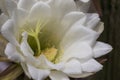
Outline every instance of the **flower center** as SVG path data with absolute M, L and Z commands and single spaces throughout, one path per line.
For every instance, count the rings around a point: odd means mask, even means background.
M 47 48 L 41 52 L 43 53 L 41 54 L 44 54 L 49 61 L 54 62 L 57 55 L 57 51 L 59 51 L 53 47 L 51 48 Z
M 36 22 L 38 23 L 35 24 L 35 27 L 29 23 L 25 22 L 27 23 L 24 25 L 22 30 L 26 32 L 27 32 L 28 36 L 28 42 L 30 46 L 34 52 L 34 56 L 40 56 L 40 54 L 44 54 L 48 60 L 54 63 L 56 63 L 57 60 L 58 62 L 58 58 L 59 54 L 58 56 L 59 53 L 58 48 L 57 50 L 54 46 L 53 48 L 54 45 L 49 38 L 45 38 L 45 35 L 43 34 L 42 33 L 41 28 L 46 25 L 41 21 L 40 20 Z M 42 36 L 40 35 L 44 36 L 44 39 L 39 38 Z M 42 43 L 42 45 L 41 46 L 41 42 L 44 42 L 46 42 L 44 44 Z M 43 45 L 45 47 L 45 48 L 40 47 Z

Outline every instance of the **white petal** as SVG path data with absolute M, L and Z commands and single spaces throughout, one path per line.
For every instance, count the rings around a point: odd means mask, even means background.
M 104 24 L 101 22 L 100 21 L 99 15 L 97 13 L 89 14 L 91 13 L 85 15 L 87 15 L 85 26 L 95 31 L 100 34 L 103 32 L 104 28 Z
M 27 42 L 27 40 L 28 36 L 26 32 L 25 31 L 22 35 L 23 37 L 22 44 L 21 42 L 20 48 L 26 59 L 26 61 L 29 62 L 27 63 L 37 66 L 35 65 L 39 63 L 36 63 L 36 59 L 33 54 L 34 54 L 34 53 Z
M 68 75 L 77 74 L 81 74 L 82 73 L 81 64 L 78 60 L 74 59 L 71 60 L 67 62 L 66 63 L 63 69 L 61 70 Z
M 5 5 L 8 13 L 11 18 L 12 16 L 12 15 L 14 11 L 17 7 L 17 5 L 14 0 L 5 0 Z
M 19 62 L 24 61 L 24 57 L 22 56 L 20 52 L 17 51 L 15 46 L 9 43 L 8 43 L 5 50 L 5 53 L 9 59 L 15 61 L 15 62 Z
M 26 75 L 30 78 L 31 78 L 31 76 L 28 71 L 28 69 L 26 63 L 23 63 L 22 61 L 21 65 Z
M 82 64 L 82 70 L 85 72 L 96 72 L 100 71 L 103 67 L 102 65 L 95 60 L 94 59 L 90 59 L 90 60 Z
M 85 22 L 85 14 L 81 12 L 71 12 L 65 15 L 64 18 L 62 19 L 62 22 L 60 24 L 55 24 L 54 27 L 51 25 L 52 27 L 49 27 L 51 32 L 52 31 L 51 33 L 53 33 L 53 35 L 57 36 L 57 38 L 58 40 L 61 40 L 67 31 L 69 30 L 69 29 L 76 21 L 78 21 L 78 20 L 81 21 L 82 23 Z M 54 22 L 52 22 L 52 24 L 54 23 L 56 23 L 55 21 Z M 60 21 L 59 22 L 60 22 Z M 49 26 L 49 25 L 48 25 Z M 57 26 L 57 27 L 56 27 Z M 53 30 L 54 30 L 54 31 Z M 53 32 L 54 32 L 54 33 Z M 56 34 L 56 35 L 55 34 Z
M 81 0 L 79 1 L 86 2 L 91 1 L 89 0 Z
M 81 19 L 83 19 L 84 20 L 83 23 L 85 20 L 85 14 L 81 12 L 71 12 L 67 14 L 66 14 L 62 20 L 61 25 L 62 23 L 63 28 L 67 29 L 67 28 L 71 27 L 72 24 Z
M 57 18 L 61 18 L 62 17 L 66 14 L 68 13 L 76 10 L 76 5 L 74 1 L 75 0 L 53 0 L 53 2 L 52 0 L 50 4 L 53 10 L 52 9 L 54 15 L 55 12 L 55 15 L 52 16 L 57 16 Z
M 91 44 L 89 45 L 93 45 L 98 37 L 100 35 L 98 33 L 88 28 L 83 26 L 83 24 L 82 26 L 80 22 L 80 24 L 76 22 L 67 32 L 64 36 L 62 42 L 61 40 L 61 44 L 62 48 L 66 49 L 68 47 L 73 43 L 77 41 L 82 41 L 80 42 L 86 41 L 84 42 Z
M 80 61 L 73 59 L 72 59 L 68 62 L 67 63 L 65 66 L 65 68 L 63 72 L 67 73 L 68 76 L 74 78 L 82 78 L 87 77 L 93 74 L 94 73 L 87 73 L 89 72 L 85 73 L 82 71 L 82 67 Z
M 8 18 L 8 16 L 6 16 L 3 12 L 0 16 L 0 21 L 1 19 L 0 24 L 0 31 L 2 26 L 7 20 Z
M 43 80 L 47 77 L 49 77 L 47 76 L 51 73 L 49 72 L 51 71 L 47 70 L 42 69 L 44 70 L 40 69 L 39 69 L 30 65 L 26 65 L 28 66 L 28 70 L 33 79 L 38 80 Z
M 99 34 L 101 34 L 103 32 L 104 28 L 104 24 L 101 22 L 100 21 L 99 15 L 95 13 L 93 14 L 87 14 L 87 16 L 85 26 L 89 28 L 90 28 L 95 31 Z
M 19 46 L 19 45 L 16 39 L 15 40 L 14 29 L 13 20 L 10 19 L 6 21 L 6 23 L 2 26 L 1 31 L 2 35 L 11 43 L 17 46 Z
M 32 19 L 29 21 L 39 20 L 44 21 L 48 21 L 51 15 L 51 9 L 49 5 L 45 3 L 40 1 L 40 2 L 37 3 L 33 5 L 33 6 L 30 11 L 29 19 Z
M 99 15 L 95 13 L 96 14 L 87 14 L 86 26 L 92 29 L 94 29 L 100 20 Z
M 79 11 L 80 10 L 82 12 L 86 12 L 84 13 L 88 12 L 90 5 L 91 1 L 90 3 L 91 0 L 76 0 L 76 4 Z
M 103 22 L 99 22 L 95 28 L 92 30 L 94 30 L 100 34 L 103 32 L 104 28 L 104 23 Z
M 95 46 L 94 45 L 93 53 L 94 51 L 94 56 L 95 58 L 100 57 L 108 53 L 112 50 L 112 47 L 109 45 L 105 43 L 101 42 L 97 42 Z
M 35 0 L 19 0 L 18 4 L 18 8 L 21 8 L 27 11 L 29 11 L 31 8 L 36 2 Z
M 17 27 L 15 28 L 22 27 L 23 24 L 25 24 L 28 14 L 27 12 L 22 9 L 15 9 L 14 13 L 12 18 L 13 18 L 15 26 Z
M 66 61 L 72 58 L 77 58 L 81 60 L 81 61 L 90 59 L 91 57 L 92 59 L 93 53 L 92 55 L 92 50 L 90 46 L 91 45 L 89 45 L 86 43 L 74 42 L 70 47 L 69 45 L 68 49 L 66 49 L 63 55 L 61 60 L 64 61 Z
M 25 53 L 26 53 L 25 56 L 28 56 L 27 53 L 34 55 L 34 53 L 31 48 L 27 42 L 28 36 L 26 32 L 25 32 L 21 35 L 23 36 L 23 40 L 21 44 L 21 48 L 24 54 Z
M 40 65 L 37 66 L 42 67 L 49 69 L 59 70 L 63 67 L 64 63 L 61 63 L 55 64 L 47 60 L 45 56 L 41 54 L 38 58 L 38 62 L 40 62 Z
M 83 73 L 81 74 L 73 74 L 68 76 L 71 76 L 73 78 L 85 78 L 89 76 L 95 74 L 93 73 Z
M 50 75 L 49 76 L 51 80 L 70 80 L 67 75 L 59 71 L 51 71 Z

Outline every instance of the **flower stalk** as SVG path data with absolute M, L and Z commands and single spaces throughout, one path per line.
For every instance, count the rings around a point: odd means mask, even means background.
M 18 77 L 23 73 L 23 71 L 21 67 L 17 65 L 11 65 L 9 68 L 2 73 L 0 75 L 0 80 L 14 80 Z
M 11 62 L 8 58 L 2 57 L 0 57 L 0 62 Z

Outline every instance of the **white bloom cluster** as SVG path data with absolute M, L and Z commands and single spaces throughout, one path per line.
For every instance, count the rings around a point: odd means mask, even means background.
M 87 13 L 87 8 L 89 7 L 85 4 L 89 4 L 89 0 L 78 0 L 76 4 L 74 0 L 0 0 L 0 9 L 1 7 L 3 13 L 0 16 L 0 20 L 1 32 L 2 34 L 8 41 L 5 51 L 6 56 L 11 60 L 15 62 L 20 63 L 24 71 L 28 77 L 33 79 L 36 80 L 43 80 L 47 77 L 48 77 L 52 80 L 69 80 L 68 76 L 69 77 L 76 78 L 81 78 L 89 76 L 102 69 L 103 66 L 98 62 L 94 59 L 106 54 L 112 50 L 111 46 L 102 42 L 96 41 L 99 36 L 102 32 L 104 28 L 103 24 L 100 20 L 99 15 L 96 13 Z

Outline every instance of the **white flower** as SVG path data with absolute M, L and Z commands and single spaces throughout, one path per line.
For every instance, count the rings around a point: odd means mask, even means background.
M 81 12 L 82 10 L 83 9 L 78 10 L 78 8 L 75 3 L 74 0 L 20 0 L 17 2 L 13 0 L 5 0 L 7 4 L 5 5 L 4 5 L 8 14 L 3 13 L 7 18 L 8 19 L 5 23 L 1 23 L 3 24 L 1 31 L 3 35 L 9 42 L 6 47 L 5 52 L 8 58 L 16 62 L 19 62 L 23 68 L 27 76 L 36 80 L 42 80 L 49 76 L 52 80 L 69 80 L 68 76 L 70 77 L 77 78 L 81 78 L 86 77 L 102 69 L 103 66 L 94 59 L 95 58 L 99 57 L 106 54 L 112 50 L 112 47 L 109 45 L 95 40 L 99 37 L 99 36 L 103 30 L 103 24 L 100 20 L 98 14 L 94 13 L 85 13 Z M 83 2 L 85 3 L 84 4 L 89 1 L 87 0 Z M 78 7 L 81 8 L 83 7 Z

